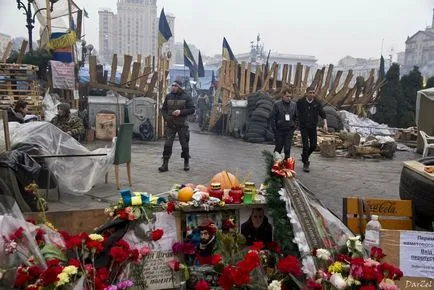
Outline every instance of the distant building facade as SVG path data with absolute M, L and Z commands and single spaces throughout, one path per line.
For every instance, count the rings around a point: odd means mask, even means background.
M 3 33 L 0 33 L 0 57 L 2 57 L 7 47 L 8 43 L 12 40 L 11 36 Z
M 113 53 L 118 54 L 119 61 L 122 62 L 124 53 L 135 57 L 139 54 L 143 57 L 150 55 L 156 55 L 157 50 L 158 34 L 157 0 L 118 0 L 117 7 L 117 15 L 108 9 L 99 9 L 99 52 L 103 63 L 111 63 Z M 173 34 L 174 32 L 175 16 L 168 16 L 167 18 Z
M 407 37 L 406 43 L 404 64 L 401 69 L 404 74 L 409 72 L 414 66 L 418 66 L 422 74 L 426 77 L 434 75 L 434 8 L 433 11 L 433 17 L 431 26 L 417 32 L 410 37 Z

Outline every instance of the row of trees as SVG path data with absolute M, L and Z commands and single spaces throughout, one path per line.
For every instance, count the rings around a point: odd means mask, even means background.
M 385 78 L 386 82 L 380 93 L 381 97 L 377 106 L 377 111 L 374 116 L 374 120 L 380 123 L 385 123 L 392 127 L 407 128 L 415 125 L 415 116 L 417 91 L 423 89 L 423 78 L 417 66 L 410 73 L 400 78 L 400 69 L 398 64 L 394 62 L 388 71 Z M 429 88 L 434 87 L 434 77 L 430 77 L 427 81 L 425 88 Z

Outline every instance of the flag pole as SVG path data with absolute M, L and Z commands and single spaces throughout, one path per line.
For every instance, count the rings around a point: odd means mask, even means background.
M 160 125 L 159 123 L 160 115 L 161 93 L 160 89 L 161 79 L 160 71 L 161 71 L 160 67 L 161 63 L 160 59 L 161 51 L 161 46 L 158 42 L 157 55 L 157 89 L 157 100 L 156 107 L 157 105 L 156 112 L 155 129 L 154 140 L 157 141 L 159 137 L 159 129 Z

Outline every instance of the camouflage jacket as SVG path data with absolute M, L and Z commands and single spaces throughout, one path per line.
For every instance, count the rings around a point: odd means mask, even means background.
M 61 117 L 58 115 L 52 119 L 51 123 L 63 131 L 66 132 L 70 131 L 72 136 L 75 138 L 85 133 L 85 129 L 82 121 L 79 117 L 74 115 L 70 115 L 66 117 Z

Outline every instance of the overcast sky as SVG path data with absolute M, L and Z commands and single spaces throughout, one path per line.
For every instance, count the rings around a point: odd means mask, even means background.
M 388 55 L 393 48 L 395 53 L 404 50 L 407 37 L 431 24 L 434 5 L 434 0 L 282 0 L 270 0 L 266 1 L 254 0 L 158 0 L 158 14 L 163 5 L 166 12 L 176 16 L 175 29 L 176 42 L 186 39 L 187 43 L 193 43 L 207 55 L 221 53 L 222 37 L 226 37 L 235 54 L 248 52 L 250 41 L 255 40 L 257 33 L 260 33 L 265 46 L 273 52 L 314 55 L 318 58 L 320 64 L 335 63 L 341 58 L 347 55 L 367 58 L 372 57 L 379 58 L 382 40 L 384 39 L 383 55 Z M 0 32 L 15 36 L 27 36 L 24 16 L 16 9 L 16 0 L 0 0 Z M 74 0 L 77 4 L 88 11 L 90 18 L 86 19 L 85 27 L 87 43 L 93 43 L 98 49 L 98 8 L 107 7 L 116 12 L 116 0 Z

